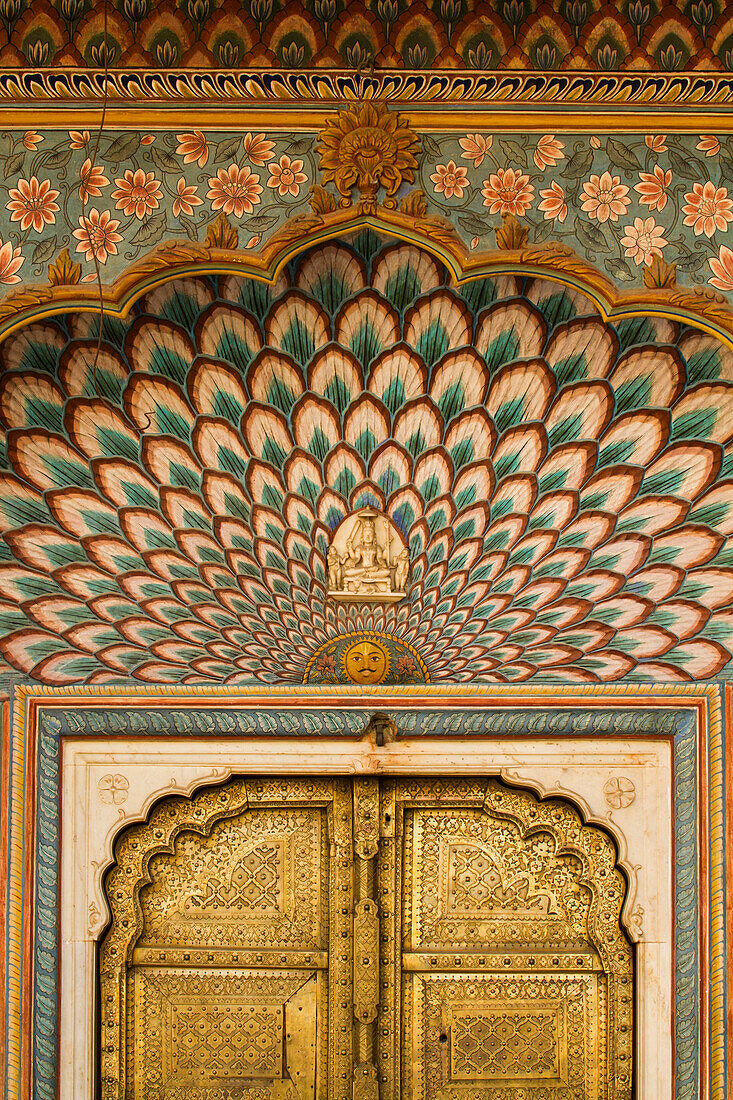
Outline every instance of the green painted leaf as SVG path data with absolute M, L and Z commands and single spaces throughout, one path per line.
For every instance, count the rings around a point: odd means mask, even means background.
M 602 231 L 596 225 L 581 218 L 577 218 L 575 224 L 575 230 L 577 237 L 580 242 L 590 253 L 594 253 L 598 251 L 609 252 L 611 247 Z
M 164 210 L 151 216 L 145 220 L 136 233 L 130 240 L 130 244 L 140 246 L 149 246 L 159 241 L 167 226 L 167 216 Z
M 164 172 L 171 172 L 180 173 L 181 166 L 178 160 L 164 149 L 152 145 L 149 151 L 153 160 L 160 170 Z
M 137 132 L 128 132 L 121 135 L 110 143 L 104 155 L 106 159 L 115 163 L 130 159 L 137 151 L 140 145 L 141 139 L 141 135 Z
M 627 171 L 635 171 L 640 169 L 641 165 L 635 153 L 627 146 L 620 141 L 612 137 L 608 137 L 606 143 L 606 152 L 608 157 L 609 163 Z
M 31 263 L 46 263 L 54 254 L 57 247 L 57 235 L 47 238 L 42 238 L 36 245 L 31 257 Z

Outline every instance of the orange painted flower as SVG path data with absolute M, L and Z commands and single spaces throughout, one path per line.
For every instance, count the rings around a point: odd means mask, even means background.
M 25 148 L 34 152 L 36 148 L 44 139 L 44 136 L 39 135 L 37 131 L 33 130 L 25 131 L 22 141 Z
M 40 182 L 34 175 L 30 180 L 19 179 L 16 187 L 9 190 L 10 201 L 5 205 L 11 212 L 11 221 L 20 221 L 20 229 L 24 231 L 32 227 L 37 232 L 41 232 L 46 224 L 53 224 L 60 207 L 54 200 L 58 197 L 59 191 L 51 188 L 49 179 Z
M 74 130 L 69 130 L 69 136 L 70 140 L 69 145 L 71 149 L 81 149 L 86 148 L 90 140 L 90 131 L 86 130 L 82 131 Z
M 92 165 L 91 159 L 87 157 L 82 166 L 80 173 L 80 179 L 79 196 L 82 203 L 86 202 L 90 197 L 97 197 L 101 195 L 101 188 L 105 186 L 109 185 L 110 181 L 104 173 L 103 167 L 98 165 Z
M 553 180 L 550 187 L 539 191 L 542 200 L 539 204 L 538 209 L 544 212 L 544 220 L 556 220 L 562 223 L 566 220 L 568 213 L 568 209 L 564 189 Z
M 124 172 L 124 177 L 115 179 L 117 189 L 112 192 L 112 198 L 117 200 L 115 207 L 122 210 L 126 217 L 135 216 L 139 219 L 143 218 L 151 211 L 159 206 L 159 201 L 162 197 L 160 183 L 155 178 L 152 172 L 145 173 L 143 169 L 133 170 L 129 169 Z
M 264 133 L 255 134 L 247 133 L 244 138 L 244 150 L 245 154 L 252 163 L 257 166 L 263 166 L 270 160 L 274 159 L 274 142 L 266 139 Z
M 475 168 L 480 167 L 492 145 L 493 139 L 492 135 L 483 135 L 474 133 L 466 135 L 466 137 L 459 139 L 459 143 L 463 151 L 462 158 L 472 160 Z
M 709 279 L 710 284 L 720 290 L 729 292 L 733 290 L 733 250 L 727 246 L 721 245 L 718 258 L 712 258 L 708 261 L 713 273 L 713 277 Z
M 713 135 L 701 135 L 700 140 L 697 144 L 696 148 L 701 151 L 705 152 L 706 157 L 712 157 L 718 155 L 721 147 L 719 139 Z
M 226 215 L 233 214 L 237 217 L 241 217 L 243 213 L 251 213 L 255 205 L 260 203 L 260 195 L 263 189 L 259 182 L 259 177 L 247 166 L 240 168 L 235 164 L 231 164 L 228 170 L 219 169 L 216 177 L 210 178 L 207 198 L 212 199 L 212 210 L 222 210 Z
M 545 135 L 539 139 L 533 154 L 533 158 L 536 165 L 540 170 L 547 167 L 552 167 L 560 160 L 565 159 L 564 148 L 564 144 L 553 135 Z
M 177 187 L 177 196 L 174 200 L 172 209 L 174 217 L 179 217 L 181 213 L 190 216 L 194 213 L 193 207 L 199 205 L 203 205 L 203 201 L 197 194 L 197 185 L 186 185 L 185 177 L 181 177 L 178 182 Z
M 639 202 L 650 207 L 650 209 L 660 211 L 667 205 L 668 197 L 666 189 L 672 181 L 672 174 L 670 170 L 664 171 L 659 165 L 655 165 L 653 173 L 640 172 L 640 183 L 635 185 L 634 190 L 638 192 L 640 196 Z
M 77 239 L 76 252 L 84 252 L 87 262 L 96 256 L 98 263 L 102 264 L 106 263 L 108 256 L 117 254 L 117 244 L 124 239 L 117 231 L 119 221 L 111 219 L 111 211 L 107 210 L 100 213 L 96 208 L 92 208 L 89 212 L 81 215 L 79 219 L 79 228 L 73 231 L 73 236 Z
M 187 164 L 196 161 L 200 167 L 204 167 L 209 157 L 209 145 L 203 133 L 199 129 L 195 131 L 176 135 L 178 143 L 176 152 L 183 155 L 183 163 Z
M 627 208 L 631 201 L 628 197 L 629 187 L 620 183 L 620 176 L 612 176 L 606 170 L 601 176 L 591 175 L 589 180 L 585 183 L 581 194 L 582 202 L 582 208 L 591 217 L 603 222 L 610 220 L 617 221 L 620 215 L 625 214 Z
M 654 152 L 659 153 L 667 151 L 666 136 L 663 134 L 645 135 L 645 142 L 648 148 Z
M 621 238 L 621 242 L 625 249 L 625 255 L 633 259 L 637 265 L 650 264 L 653 256 L 662 256 L 662 250 L 668 243 L 663 234 L 663 227 L 659 226 L 652 217 L 645 219 L 635 217 L 633 225 L 625 226 L 625 235 Z
M 733 221 L 733 201 L 728 198 L 727 188 L 715 186 L 710 180 L 703 185 L 696 182 L 693 186 L 693 191 L 686 194 L 682 209 L 685 214 L 683 225 L 693 226 L 695 235 L 705 234 L 709 238 L 717 231 L 726 231 L 728 222 Z
M 0 283 L 7 284 L 13 284 L 21 281 L 20 277 L 16 273 L 24 262 L 24 258 L 21 252 L 20 245 L 13 247 L 12 243 L 8 241 L 0 246 Z
M 534 199 L 534 187 L 529 182 L 529 176 L 516 171 L 512 168 L 500 169 L 487 180 L 483 182 L 482 193 L 484 200 L 483 204 L 489 208 L 490 213 L 510 214 L 521 216 L 530 208 Z
M 292 159 L 284 153 L 277 162 L 269 166 L 270 177 L 267 182 L 268 187 L 275 188 L 280 196 L 288 194 L 296 197 L 299 193 L 301 184 L 307 182 L 307 176 L 303 171 L 303 159 Z
M 446 198 L 456 197 L 462 199 L 464 194 L 464 190 L 468 186 L 467 171 L 466 167 L 458 167 L 452 159 L 445 165 L 437 165 L 434 173 L 429 176 L 434 185 L 435 192 L 444 194 Z
M 152 144 L 155 140 L 155 134 L 146 134 L 141 137 L 140 141 L 141 145 L 148 145 Z
M 590 144 L 592 148 L 596 149 L 600 149 L 602 143 L 600 138 L 596 135 L 592 135 L 590 138 Z

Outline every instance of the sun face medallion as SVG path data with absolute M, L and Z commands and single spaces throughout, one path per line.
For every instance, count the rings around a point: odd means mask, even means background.
M 376 641 L 364 640 L 355 643 L 344 651 L 342 658 L 344 670 L 348 680 L 358 684 L 376 684 L 381 683 L 389 671 L 390 663 L 390 654 L 386 647 Z

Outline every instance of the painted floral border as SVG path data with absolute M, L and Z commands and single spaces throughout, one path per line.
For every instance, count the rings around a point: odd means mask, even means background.
M 316 134 L 200 131 L 96 131 L 91 130 L 5 131 L 0 133 L 0 282 L 6 293 L 19 283 L 72 284 L 100 279 L 107 284 L 163 240 L 199 241 L 252 251 L 296 214 L 307 213 L 311 187 L 319 181 Z M 416 183 L 426 197 L 429 214 L 447 218 L 469 249 L 485 251 L 502 245 L 496 234 L 507 214 L 518 220 L 525 242 L 533 246 L 551 240 L 564 243 L 623 287 L 702 284 L 733 299 L 733 136 L 701 135 L 492 134 L 423 134 Z

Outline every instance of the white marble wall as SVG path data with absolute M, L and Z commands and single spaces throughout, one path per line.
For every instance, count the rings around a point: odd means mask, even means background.
M 631 886 L 622 918 L 637 949 L 637 1048 L 638 1100 L 665 1100 L 672 1097 L 672 765 L 670 745 L 664 741 L 629 741 L 613 738 L 516 739 L 518 740 L 419 738 L 378 747 L 368 740 L 324 739 L 161 740 L 65 741 L 62 760 L 61 953 L 59 1100 L 94 1100 L 96 942 L 109 918 L 101 884 L 112 857 L 114 838 L 124 826 L 145 818 L 154 802 L 167 794 L 192 794 L 197 788 L 240 774 L 273 774 L 496 775 L 545 795 L 566 796 L 579 807 L 588 822 L 604 825 L 615 838 Z

